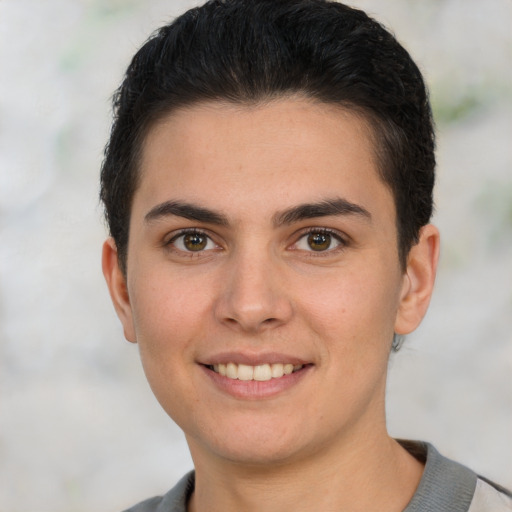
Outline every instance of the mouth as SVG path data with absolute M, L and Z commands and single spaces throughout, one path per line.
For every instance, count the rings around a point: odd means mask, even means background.
M 282 363 L 270 363 L 254 366 L 243 364 L 230 363 L 222 364 L 204 365 L 210 370 L 228 379 L 244 381 L 258 381 L 262 382 L 280 378 L 302 370 L 306 365 L 302 364 Z

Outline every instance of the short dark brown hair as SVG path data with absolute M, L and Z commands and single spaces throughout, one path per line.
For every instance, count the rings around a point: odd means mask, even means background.
M 381 178 L 391 189 L 396 207 L 399 257 L 403 268 L 410 248 L 417 242 L 420 228 L 429 222 L 433 208 L 432 196 L 435 170 L 435 137 L 428 93 L 420 71 L 407 52 L 389 31 L 362 11 L 329 0 L 212 0 L 201 6 L 190 10 L 156 32 L 135 55 L 127 70 L 123 83 L 114 95 L 114 121 L 101 172 L 101 195 L 110 232 L 117 246 L 121 268 L 126 271 L 131 205 L 138 182 L 138 168 L 145 136 L 156 122 L 178 108 L 204 101 L 219 100 L 240 103 L 255 103 L 298 93 L 321 102 L 339 105 L 364 116 L 372 128 Z

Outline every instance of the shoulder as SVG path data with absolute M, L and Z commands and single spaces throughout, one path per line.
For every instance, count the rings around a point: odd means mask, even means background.
M 159 508 L 163 499 L 162 495 L 157 497 L 154 497 L 143 501 L 136 505 L 124 511 L 125 512 L 156 512 Z
M 168 493 L 163 496 L 154 497 L 146 500 L 124 511 L 125 512 L 186 512 L 186 506 L 188 499 L 194 488 L 194 472 L 190 472 L 183 477 Z
M 499 512 L 512 511 L 512 494 L 506 490 L 482 478 L 478 478 L 477 481 L 474 495 L 468 512 Z
M 512 512 L 512 499 L 510 493 L 503 488 L 479 476 L 468 468 L 443 456 L 431 445 L 427 443 L 404 441 L 399 442 L 414 456 L 425 463 L 425 469 L 417 491 L 404 512 Z

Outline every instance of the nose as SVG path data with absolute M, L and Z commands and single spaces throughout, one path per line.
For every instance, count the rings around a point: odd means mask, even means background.
M 292 318 L 293 312 L 292 304 L 288 295 L 282 273 L 270 256 L 240 255 L 232 258 L 226 270 L 224 281 L 221 285 L 215 308 L 215 313 L 217 320 L 233 329 L 248 333 L 256 333 L 277 327 L 286 324 Z

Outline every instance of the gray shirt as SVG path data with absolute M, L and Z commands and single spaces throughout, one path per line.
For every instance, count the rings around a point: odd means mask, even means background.
M 474 472 L 462 465 L 444 457 L 431 445 L 427 443 L 404 441 L 399 442 L 413 455 L 425 464 L 424 472 L 417 490 L 413 497 L 403 512 L 512 512 L 512 498 L 510 493 L 504 489 L 478 476 Z M 176 486 L 163 496 L 148 499 L 124 512 L 186 512 L 186 504 L 194 488 L 194 472 L 190 472 L 181 479 Z

